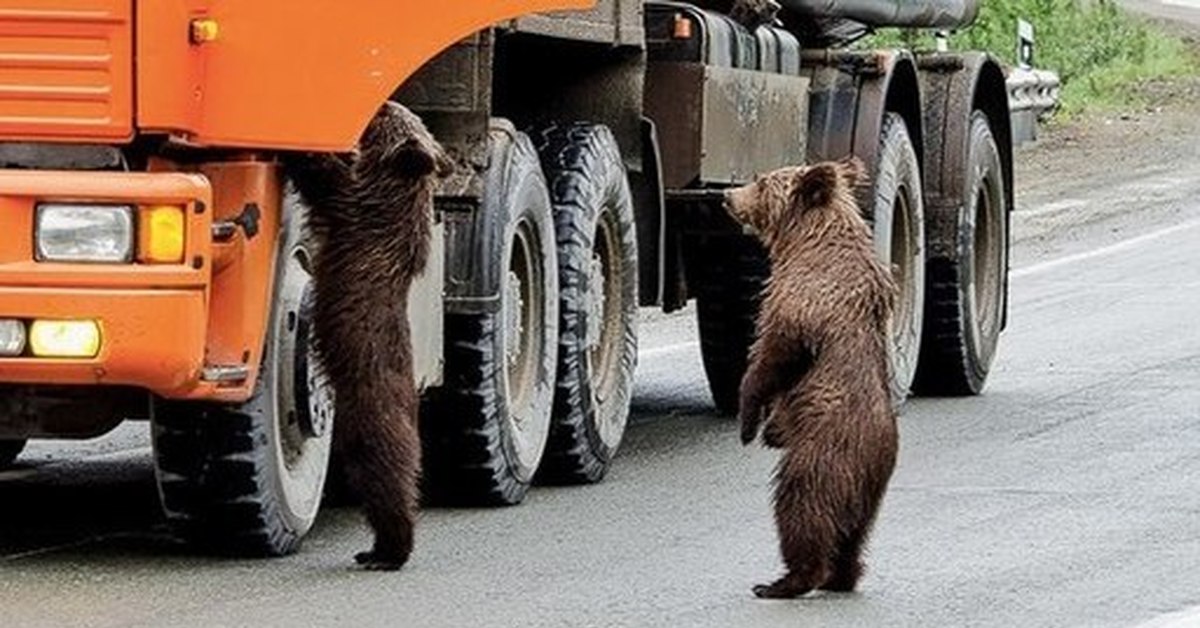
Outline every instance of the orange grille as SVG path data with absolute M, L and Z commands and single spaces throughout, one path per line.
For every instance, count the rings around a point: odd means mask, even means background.
M 0 140 L 121 141 L 132 136 L 132 53 L 131 0 L 0 0 Z

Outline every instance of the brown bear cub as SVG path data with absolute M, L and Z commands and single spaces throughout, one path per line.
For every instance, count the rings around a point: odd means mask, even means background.
M 784 450 L 775 475 L 774 504 L 781 551 L 788 572 L 772 584 L 755 586 L 754 593 L 763 598 L 794 598 L 812 590 L 853 591 L 862 573 L 861 554 L 895 464 L 899 438 L 890 397 L 887 327 L 897 290 L 890 273 L 876 258 L 871 235 L 855 201 L 854 190 L 863 177 L 860 162 L 851 160 L 779 169 L 727 194 L 726 205 L 734 218 L 756 231 L 767 251 L 773 271 L 763 296 L 748 368 L 740 387 L 739 414 L 743 444 L 753 442 L 762 427 L 764 443 Z
M 314 278 L 313 327 L 317 352 L 334 393 L 336 423 L 333 435 L 334 457 L 342 461 L 348 486 L 359 496 L 375 536 L 373 548 L 354 557 L 369 569 L 398 569 L 408 560 L 413 544 L 414 519 L 419 500 L 420 444 L 417 421 L 418 397 L 414 380 L 410 331 L 406 314 L 410 284 L 424 269 L 428 254 L 436 175 L 450 167 L 450 161 L 417 116 L 398 104 L 388 103 L 373 118 L 355 151 L 347 155 L 307 154 L 288 159 L 287 172 L 308 208 L 308 227 L 316 247 L 312 267 Z

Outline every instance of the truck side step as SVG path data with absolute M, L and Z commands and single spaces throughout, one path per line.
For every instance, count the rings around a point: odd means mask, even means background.
M 249 367 L 245 365 L 215 365 L 204 367 L 201 374 L 202 381 L 225 383 L 238 382 L 245 381 L 249 375 Z

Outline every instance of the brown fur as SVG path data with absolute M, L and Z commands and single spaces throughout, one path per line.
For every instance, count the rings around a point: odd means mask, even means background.
M 857 160 L 782 169 L 759 178 L 755 183 L 730 191 L 726 204 L 735 218 L 756 230 L 768 251 L 773 273 L 765 290 L 748 368 L 741 385 L 739 414 L 743 444 L 753 442 L 762 427 L 764 443 L 784 450 L 774 478 L 776 521 L 787 574 L 772 584 L 756 586 L 758 597 L 795 597 L 817 588 L 834 591 L 853 591 L 862 573 L 861 553 L 894 467 L 898 445 L 897 430 L 889 390 L 887 325 L 897 291 L 891 275 L 876 258 L 869 229 L 861 217 L 852 192 L 863 176 Z
M 781 8 L 776 0 L 734 0 L 729 13 L 730 17 L 739 22 L 752 31 L 760 26 L 772 24 Z
M 334 456 L 342 461 L 349 487 L 358 494 L 375 535 L 373 548 L 356 556 L 357 562 L 373 569 L 397 569 L 407 561 L 413 545 L 414 518 L 419 502 L 420 444 L 417 425 L 418 395 L 415 389 L 407 308 L 409 286 L 426 264 L 436 172 L 449 164 L 441 149 L 416 115 L 401 106 L 390 102 L 381 109 L 365 131 L 357 150 L 349 155 L 315 154 L 295 156 L 286 164 L 293 183 L 309 207 L 308 227 L 315 242 L 313 326 L 317 351 L 335 394 Z
M 727 14 L 733 19 L 752 31 L 760 26 L 772 24 L 781 9 L 781 5 L 775 0 L 700 0 L 694 3 L 703 8 Z

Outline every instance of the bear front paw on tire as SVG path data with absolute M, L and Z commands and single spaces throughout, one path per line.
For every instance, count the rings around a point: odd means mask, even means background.
M 559 315 L 558 364 L 551 431 L 538 479 L 548 483 L 591 483 L 604 478 L 624 434 L 629 411 L 637 353 L 638 273 L 633 203 L 620 150 L 610 129 L 601 125 L 581 123 L 572 125 L 547 127 L 534 135 L 550 191 L 557 241 L 559 280 Z

